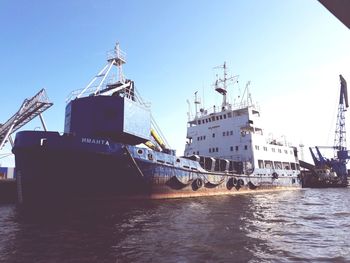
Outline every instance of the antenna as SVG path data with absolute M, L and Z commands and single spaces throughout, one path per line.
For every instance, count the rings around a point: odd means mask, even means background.
M 252 82 L 248 81 L 245 87 L 241 100 L 241 104 L 243 103 L 244 97 L 247 92 L 247 106 L 254 104 L 252 102 L 251 93 L 249 91 L 249 87 L 251 83 Z
M 197 105 L 200 104 L 200 101 L 198 97 L 197 96 L 198 91 L 197 91 L 194 93 L 195 97 L 194 101 L 195 107 L 195 118 L 199 117 L 198 116 L 198 110 Z
M 302 143 L 300 143 L 299 146 L 301 150 L 301 160 L 304 161 L 304 146 L 306 146 Z

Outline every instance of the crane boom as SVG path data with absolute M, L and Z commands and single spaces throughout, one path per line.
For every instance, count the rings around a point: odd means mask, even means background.
M 347 89 L 347 85 L 346 81 L 341 74 L 340 76 L 339 74 L 341 86 L 340 99 L 339 103 L 342 104 L 343 104 L 344 99 L 345 101 L 346 108 L 350 107 L 349 106 L 348 99 Z

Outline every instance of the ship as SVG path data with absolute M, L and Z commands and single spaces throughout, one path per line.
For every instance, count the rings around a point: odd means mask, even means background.
M 72 92 L 68 97 L 65 112 L 64 134 L 53 131 L 22 131 L 17 133 L 12 150 L 15 156 L 17 179 L 18 203 L 23 204 L 34 204 L 88 200 L 141 199 L 157 199 L 235 194 L 240 193 L 300 188 L 298 156 L 296 148 L 273 141 L 266 141 L 262 128 L 258 125 L 260 114 L 257 108 L 252 104 L 242 104 L 235 107 L 226 102 L 227 84 L 226 67 L 224 80 L 217 81 L 216 91 L 223 95 L 224 101 L 220 108 L 212 113 L 205 110 L 188 121 L 187 140 L 184 156 L 176 156 L 176 151 L 169 147 L 151 113 L 150 104 L 141 98 L 133 80 L 124 77 L 122 66 L 126 63 L 126 55 L 117 43 L 114 49 L 107 54 L 107 64 L 90 82 L 84 89 Z M 113 68 L 117 74 L 111 73 Z

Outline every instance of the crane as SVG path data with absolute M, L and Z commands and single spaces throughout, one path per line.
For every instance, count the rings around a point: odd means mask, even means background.
M 346 136 L 345 117 L 345 113 L 348 107 L 349 107 L 347 89 L 347 84 L 345 80 L 341 74 L 340 77 L 340 93 L 335 134 L 334 142 L 334 146 L 320 146 L 310 147 L 310 152 L 316 168 L 318 180 L 317 184 L 320 184 L 325 187 L 332 186 L 347 186 L 347 178 L 348 174 L 346 165 L 349 158 L 350 159 L 346 146 Z M 334 158 L 327 158 L 323 156 L 320 150 L 320 149 L 324 148 L 334 148 Z

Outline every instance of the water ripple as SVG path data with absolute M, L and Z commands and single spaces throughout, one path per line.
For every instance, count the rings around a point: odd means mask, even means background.
M 0 206 L 0 262 L 128 262 L 350 262 L 350 241 L 348 233 L 350 226 L 350 189 L 309 189 L 307 190 L 252 194 L 233 196 L 135 202 L 119 202 L 88 204 L 63 210 L 55 209 L 51 211 L 25 211 L 15 206 Z

